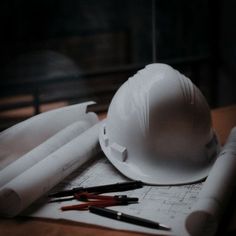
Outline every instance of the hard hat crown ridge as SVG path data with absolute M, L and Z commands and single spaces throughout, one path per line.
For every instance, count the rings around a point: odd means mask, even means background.
M 188 78 L 183 75 L 182 75 L 177 71 L 175 72 L 177 72 L 180 84 L 183 94 L 184 97 L 187 103 L 194 104 L 196 98 L 195 95 L 195 91 L 194 87 L 192 83 Z
M 168 65 L 155 63 L 147 66 L 128 79 L 119 89 L 114 96 L 108 110 L 108 114 L 100 133 L 99 138 L 102 149 L 107 157 L 120 172 L 132 179 L 141 180 L 146 183 L 161 185 L 169 185 L 190 183 L 198 181 L 206 177 L 210 168 L 219 149 L 219 143 L 215 133 L 212 128 L 210 110 L 208 104 L 198 88 L 186 77 Z

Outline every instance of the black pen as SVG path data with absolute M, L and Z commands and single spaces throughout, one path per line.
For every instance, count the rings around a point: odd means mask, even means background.
M 143 182 L 139 181 L 129 181 L 127 182 L 117 183 L 113 184 L 97 186 L 89 187 L 80 187 L 62 191 L 54 193 L 48 195 L 49 197 L 56 198 L 63 197 L 72 196 L 76 193 L 84 192 L 93 193 L 102 193 L 115 192 L 131 190 L 141 188 L 143 187 Z
M 122 213 L 118 211 L 115 211 L 110 209 L 92 206 L 90 208 L 89 206 L 89 211 L 92 213 L 109 218 L 137 225 L 150 228 L 162 230 L 170 230 L 171 228 L 163 224 L 146 219 L 141 218 L 134 216 Z

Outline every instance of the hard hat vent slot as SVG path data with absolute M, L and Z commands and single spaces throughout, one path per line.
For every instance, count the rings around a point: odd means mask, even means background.
M 109 144 L 109 140 L 106 133 L 106 128 L 104 124 L 102 131 L 103 131 L 103 138 L 104 144 L 107 148 Z
M 111 146 L 111 150 L 114 156 L 118 156 L 116 157 L 119 158 L 120 161 L 125 162 L 127 159 L 127 149 L 124 147 L 116 143 L 113 143 Z
M 104 125 L 103 130 L 104 135 L 106 135 L 106 127 Z

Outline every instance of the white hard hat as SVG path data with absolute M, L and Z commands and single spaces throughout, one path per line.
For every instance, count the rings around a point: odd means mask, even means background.
M 210 110 L 206 101 L 198 88 L 187 78 L 176 70 L 169 66 L 164 64 L 152 64 L 147 66 L 125 82 L 119 89 L 113 98 L 108 111 L 107 117 L 101 130 L 99 139 L 102 149 L 108 158 L 115 167 L 126 176 L 132 179 L 144 181 L 144 183 L 160 185 L 172 185 L 192 183 L 200 180 L 206 177 L 215 159 L 216 155 L 219 150 L 219 143 L 215 133 L 212 128 Z

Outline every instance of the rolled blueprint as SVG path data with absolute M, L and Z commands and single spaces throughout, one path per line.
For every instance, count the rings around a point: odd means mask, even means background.
M 47 140 L 41 144 L 13 162 L 2 170 L 0 172 L 0 187 L 2 186 L 14 178 L 22 173 L 26 170 L 45 158 L 51 153 L 55 151 L 59 148 L 78 136 L 83 132 L 93 125 L 95 123 L 88 120 L 80 120 L 82 121 L 75 122 L 67 127 L 63 129 Z
M 196 204 L 193 208 L 191 213 L 187 216 L 186 221 L 186 228 L 190 235 L 197 236 L 201 235 L 202 236 L 206 235 L 207 236 L 214 235 L 217 229 L 219 220 L 231 195 L 236 183 L 236 127 L 232 129 L 227 141 L 224 147 L 220 153 L 214 164 L 199 196 L 199 199 Z
M 91 101 L 83 103 L 72 105 L 42 113 L 17 124 L 7 129 L 0 133 L 0 170 L 5 168 L 8 165 L 34 148 L 39 145 L 47 139 L 51 137 L 64 128 L 73 123 L 80 120 L 84 120 L 89 117 L 90 120 L 94 119 L 98 120 L 96 114 L 92 112 L 87 112 L 87 107 L 95 103 Z
M 38 163 L 27 170 L 26 171 L 9 182 L 0 189 L 0 215 L 9 217 L 17 215 L 39 197 L 43 195 L 67 176 L 97 153 L 100 149 L 98 143 L 98 132 L 101 123 L 100 122 L 95 125 L 84 132 L 82 134 L 60 148 Z

